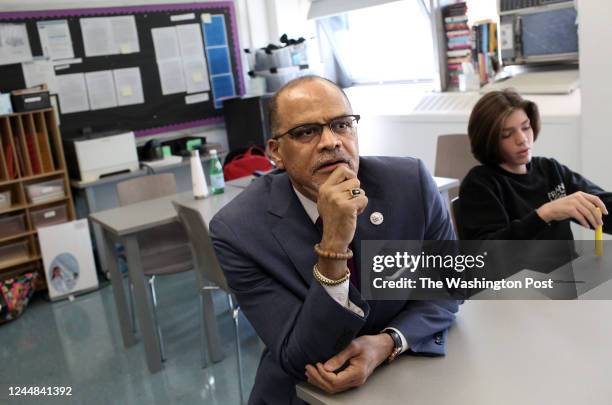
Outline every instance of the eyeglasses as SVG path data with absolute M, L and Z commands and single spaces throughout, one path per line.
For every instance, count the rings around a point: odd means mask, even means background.
M 361 115 L 347 115 L 339 117 L 333 119 L 327 123 L 323 124 L 314 123 L 310 124 L 303 124 L 273 138 L 274 139 L 279 139 L 287 135 L 292 139 L 302 143 L 308 143 L 312 140 L 321 136 L 323 132 L 324 127 L 328 127 L 335 135 L 346 137 L 354 134 Z

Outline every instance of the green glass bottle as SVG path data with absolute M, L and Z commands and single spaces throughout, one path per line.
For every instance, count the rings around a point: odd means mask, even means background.
M 211 149 L 210 152 L 211 157 L 210 166 L 209 172 L 212 192 L 214 194 L 220 194 L 224 192 L 224 188 L 225 184 L 222 165 L 215 149 Z

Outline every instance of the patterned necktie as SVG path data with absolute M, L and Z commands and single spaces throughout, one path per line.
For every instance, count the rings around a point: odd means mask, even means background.
M 350 272 L 350 282 L 360 291 L 360 285 L 359 281 L 360 277 L 355 265 L 354 257 L 347 260 L 347 266 Z M 323 224 L 320 217 L 316 219 L 315 225 L 322 236 L 323 234 Z M 349 247 L 354 253 L 353 245 L 352 241 Z

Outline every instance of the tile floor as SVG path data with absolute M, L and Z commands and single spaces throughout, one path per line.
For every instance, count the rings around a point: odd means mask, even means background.
M 238 388 L 232 323 L 225 295 L 216 291 L 214 299 L 226 357 L 220 362 L 202 369 L 201 364 L 198 315 L 199 303 L 195 286 L 195 273 L 184 273 L 177 275 L 162 277 L 156 281 L 159 299 L 158 313 L 166 344 L 166 360 L 162 371 L 153 375 L 148 372 L 142 342 L 128 349 L 123 348 L 111 287 L 108 283 L 97 291 L 76 298 L 71 302 L 67 300 L 51 303 L 37 296 L 20 319 L 0 326 L 0 404 L 24 403 L 55 404 L 193 404 L 238 404 Z M 241 337 L 245 381 L 244 394 L 246 399 L 252 386 L 262 347 L 253 330 L 244 317 L 241 317 Z M 7 396 L 9 385 L 44 386 L 72 386 L 72 397 L 19 398 Z

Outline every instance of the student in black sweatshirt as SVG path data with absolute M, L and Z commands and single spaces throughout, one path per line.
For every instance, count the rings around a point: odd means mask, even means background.
M 603 232 L 612 233 L 612 216 L 607 215 L 612 208 L 612 193 L 605 191 L 579 174 L 551 158 L 532 157 L 531 150 L 540 130 L 540 115 L 536 104 L 523 98 L 512 90 L 487 92 L 476 104 L 469 119 L 468 132 L 474 157 L 483 164 L 473 168 L 460 185 L 458 218 L 460 238 L 468 240 L 492 239 L 503 240 L 574 240 L 569 221 L 575 221 L 588 228 L 594 228 L 603 223 Z M 598 214 L 598 207 L 603 215 Z

